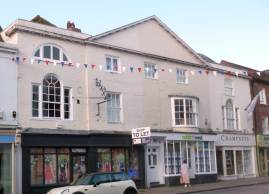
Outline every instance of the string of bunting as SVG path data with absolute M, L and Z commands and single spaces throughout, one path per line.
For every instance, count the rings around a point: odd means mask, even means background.
M 59 62 L 59 61 L 44 60 L 40 59 L 31 58 L 29 63 L 33 64 L 37 61 L 37 64 L 44 64 L 46 65 L 53 64 L 53 66 L 61 65 L 63 67 L 65 66 L 70 67 L 74 67 L 78 68 L 83 67 L 87 69 L 97 70 L 98 68 L 101 72 L 103 68 L 103 65 L 90 64 L 84 63 L 86 64 L 68 62 L 64 61 Z M 217 76 L 217 74 L 232 76 L 239 76 L 239 72 L 238 71 L 234 72 L 230 71 L 218 71 L 206 69 L 199 69 L 195 71 L 193 70 L 189 70 L 190 74 L 194 76 L 195 74 L 200 75 L 208 75 L 212 72 L 214 76 Z M 130 65 L 128 69 L 127 68 L 126 66 L 121 66 L 121 72 L 126 72 L 127 70 L 131 73 L 137 72 L 140 73 L 144 71 L 148 71 L 150 70 L 147 66 L 146 68 L 142 67 L 135 67 L 135 65 Z M 18 64 L 22 63 L 26 63 L 27 59 L 26 57 L 22 57 L 16 56 L 11 58 L 12 61 L 17 63 Z M 174 72 L 172 68 L 165 69 L 167 68 L 162 68 L 158 69 L 156 68 L 154 69 L 155 73 L 162 71 L 161 72 L 169 71 L 168 72 L 170 73 Z M 115 72 L 119 71 L 117 70 L 119 69 L 114 69 Z M 256 73 L 260 74 L 260 71 Z

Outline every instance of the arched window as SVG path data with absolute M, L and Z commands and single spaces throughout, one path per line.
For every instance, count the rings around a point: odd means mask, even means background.
M 63 49 L 56 45 L 52 44 L 45 44 L 41 46 L 34 52 L 34 57 L 40 59 L 52 60 L 59 61 L 63 61 L 65 62 L 69 61 L 67 55 L 64 53 Z
M 71 91 L 72 91 L 70 87 L 65 87 L 59 80 L 57 76 L 57 75 L 51 73 L 46 75 L 43 79 L 41 84 L 36 83 L 32 85 L 32 117 L 45 118 L 68 119 L 72 119 L 72 102 Z
M 234 119 L 234 110 L 233 105 L 231 100 L 227 100 L 226 105 L 226 113 L 227 127 L 228 129 L 232 129 L 236 128 L 234 126 L 235 117 Z
M 53 117 L 57 118 L 61 117 L 61 85 L 57 77 L 53 74 L 48 74 L 43 80 L 42 97 L 43 95 L 43 103 L 42 105 L 43 117 Z

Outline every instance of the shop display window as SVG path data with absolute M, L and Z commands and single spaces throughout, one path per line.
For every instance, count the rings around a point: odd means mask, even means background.
M 251 151 L 252 150 L 245 150 L 243 151 L 244 159 L 244 171 L 245 175 L 248 175 L 253 174 L 252 162 Z
M 45 162 L 44 167 L 45 184 L 56 184 L 57 182 L 57 176 L 56 172 L 57 167 L 56 162 L 57 164 L 56 159 L 56 154 L 45 154 L 44 157 L 44 164 Z
M 73 156 L 73 180 L 76 180 L 81 176 L 86 173 L 86 156 L 82 155 L 77 155 Z
M 70 182 L 69 165 L 70 167 L 69 159 L 69 155 L 67 154 L 59 154 L 58 157 L 58 183 L 61 184 L 65 184 Z
M 112 171 L 115 172 L 124 172 L 126 170 L 125 159 L 125 152 L 124 148 L 114 148 L 116 149 L 112 149 Z
M 227 175 L 233 175 L 235 174 L 234 163 L 234 159 L 233 150 L 225 150 L 226 165 Z
M 97 171 L 100 172 L 110 172 L 112 168 L 111 167 L 111 149 L 109 148 L 98 148 L 97 151 Z
M 31 155 L 30 161 L 31 163 L 31 185 L 38 185 L 43 184 L 43 155 Z

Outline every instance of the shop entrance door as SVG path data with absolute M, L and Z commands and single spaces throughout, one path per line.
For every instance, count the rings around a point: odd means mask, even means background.
M 147 151 L 148 173 L 148 177 L 150 185 L 153 185 L 160 184 L 159 167 L 159 148 L 157 147 L 149 147 L 148 146 Z
M 242 154 L 242 150 L 237 150 L 235 151 L 236 153 L 236 163 L 237 171 L 237 175 L 243 175 L 243 161 Z
M 188 163 L 189 171 L 189 175 L 191 179 L 195 178 L 195 154 L 194 145 L 196 145 L 192 142 L 188 142 Z

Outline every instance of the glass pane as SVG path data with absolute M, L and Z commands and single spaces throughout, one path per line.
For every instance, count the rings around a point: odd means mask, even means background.
M 198 142 L 198 154 L 199 164 L 199 168 L 200 172 L 205 172 L 204 165 L 204 160 L 203 147 L 203 145 L 204 147 L 203 142 Z
M 12 193 L 11 187 L 12 183 L 12 171 L 11 152 L 12 154 L 11 148 L 11 144 L 0 144 L 1 145 L 0 148 L 0 183 L 3 189 L 3 194 L 8 194 Z
M 205 172 L 210 172 L 210 168 L 209 153 L 210 155 L 209 150 L 209 142 L 204 142 L 204 150 L 205 164 Z
M 168 144 L 168 173 L 170 174 L 174 174 L 174 162 L 173 143 L 171 142 L 169 143 Z
M 111 59 L 110 57 L 106 57 L 106 64 L 107 70 L 112 70 L 112 65 L 111 62 L 112 64 Z
M 243 155 L 244 153 L 244 160 L 245 174 L 248 175 L 253 174 L 253 170 L 252 165 L 253 167 L 252 163 L 251 150 L 244 150 Z
M 31 185 L 42 185 L 43 183 L 43 155 L 32 155 L 30 156 L 31 168 Z M 31 151 L 36 152 L 38 152 L 38 150 L 35 150 L 31 149 Z
M 124 172 L 126 170 L 125 165 L 125 152 L 124 148 L 113 148 L 112 151 L 112 162 L 113 166 L 112 167 L 112 171 L 117 172 Z
M 235 174 L 234 163 L 234 159 L 233 150 L 225 150 L 226 166 L 227 171 L 227 175 L 233 175 Z
M 73 180 L 75 180 L 86 173 L 86 156 L 82 155 L 78 155 L 80 156 L 73 156 Z
M 68 61 L 67 57 L 63 52 L 63 61 Z
M 103 149 L 99 148 L 98 150 L 97 148 L 97 171 L 100 172 L 111 172 L 111 150 L 109 149 Z
M 139 177 L 139 154 L 138 150 L 134 148 L 130 154 L 130 164 L 128 172 L 129 177 L 133 178 L 134 179 L 138 179 Z
M 56 184 L 57 181 L 56 176 L 57 178 L 56 174 L 57 170 L 56 172 L 56 154 L 45 154 L 45 169 L 44 167 L 45 171 L 44 173 L 45 175 L 45 184 Z
M 58 48 L 54 47 L 53 48 L 53 59 L 56 60 L 60 60 L 60 50 Z
M 41 148 L 31 148 L 30 151 L 30 153 L 35 154 L 42 154 L 43 153 L 43 149 Z
M 44 46 L 43 49 L 43 57 L 46 58 L 51 59 L 51 46 Z
M 180 143 L 178 142 L 179 143 L 175 143 L 175 173 L 178 174 L 180 173 L 181 169 L 181 164 L 180 149 Z
M 39 49 L 35 52 L 34 56 L 36 57 L 40 57 L 40 49 Z
M 214 142 L 210 142 L 210 151 L 211 165 L 211 172 L 215 172 L 216 170 L 216 166 L 215 155 L 215 151 Z M 221 153 L 221 157 L 222 160 L 222 152 Z M 221 163 L 224 162 L 221 160 L 221 161 Z M 222 167 L 223 165 L 222 164 L 221 165 Z
M 243 161 L 242 154 L 242 150 L 236 150 L 236 160 L 237 174 L 243 174 Z
M 69 170 L 70 165 L 69 162 L 69 154 L 59 154 L 58 157 L 58 183 L 60 184 L 64 184 L 69 183 L 70 179 L 70 174 L 69 176 L 70 168 Z
M 45 148 L 44 151 L 46 153 L 56 153 L 56 149 L 54 148 Z

